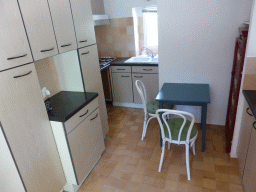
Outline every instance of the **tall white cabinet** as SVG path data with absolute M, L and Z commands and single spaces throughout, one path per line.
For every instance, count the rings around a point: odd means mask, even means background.
M 22 64 L 31 62 L 33 61 L 29 45 L 22 20 L 21 14 L 16 0 L 2 0 L 0 3 L 0 60 L 0 71 L 9 68 L 15 67 Z
M 9 149 L 13 155 L 13 160 L 20 175 L 20 180 L 23 181 L 24 189 L 17 190 L 19 191 L 25 190 L 29 192 L 31 191 L 53 192 L 60 191 L 66 183 L 62 167 L 53 135 L 41 92 L 34 65 L 34 63 L 8 70 L 0 73 L 1 82 L 0 91 L 0 113 L 1 127 L 9 146 Z M 3 187 L 5 186 L 0 186 L 1 192 Z M 0 159 L 4 158 L 1 154 Z
M 99 64 L 97 47 L 96 45 L 92 45 L 78 50 L 80 62 L 82 73 L 85 90 L 89 92 L 97 92 L 99 95 L 99 109 L 101 118 L 101 122 L 103 131 L 103 135 L 105 136 L 109 129 L 107 117 L 107 112 L 103 90 L 102 82 L 101 77 Z
M 49 9 L 47 0 L 32 0 L 34 1 L 26 0 L 18 0 L 20 7 L 26 30 L 27 30 L 28 38 L 32 49 L 32 53 L 35 60 L 38 60 L 58 54 L 58 50 L 54 33 L 53 26 Z
M 70 5 L 69 0 L 48 0 L 53 23 L 58 47 L 60 53 L 66 52 L 72 50 L 77 49 L 77 45 L 75 33 Z
M 77 39 L 78 47 L 79 48 L 94 44 L 96 43 L 95 32 L 94 27 L 94 23 L 92 13 L 91 4 L 91 0 L 70 0 L 74 23 L 76 34 Z

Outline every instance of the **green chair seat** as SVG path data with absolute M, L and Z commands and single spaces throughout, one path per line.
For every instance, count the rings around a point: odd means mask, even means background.
M 172 138 L 172 140 L 178 140 L 178 137 L 180 129 L 184 120 L 183 118 L 175 118 L 173 119 L 167 120 L 168 125 L 169 125 Z M 188 131 L 191 121 L 187 120 L 182 132 L 181 135 L 180 141 L 185 141 L 187 136 Z M 193 126 L 190 137 L 190 139 L 194 137 L 197 133 L 197 128 L 194 126 Z M 170 138 L 168 130 L 166 125 L 163 122 L 164 133 L 165 131 L 165 136 L 168 138 Z
M 152 102 L 147 102 L 146 107 L 147 105 L 147 112 L 153 114 L 154 114 L 157 112 L 155 111 L 159 109 L 159 102 L 157 101 L 150 101 Z M 164 109 L 173 109 L 173 105 L 167 104 L 165 104 L 163 105 Z

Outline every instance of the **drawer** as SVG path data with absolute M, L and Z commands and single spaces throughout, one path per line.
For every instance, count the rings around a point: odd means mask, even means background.
M 158 67 L 156 66 L 132 66 L 132 72 L 135 73 L 158 73 Z
M 131 73 L 131 66 L 111 66 L 111 72 L 114 73 L 120 73 L 124 72 L 127 73 Z
M 65 123 L 66 133 L 68 134 L 81 122 L 91 114 L 98 106 L 98 97 L 97 97 L 87 105 L 74 115 L 68 120 Z

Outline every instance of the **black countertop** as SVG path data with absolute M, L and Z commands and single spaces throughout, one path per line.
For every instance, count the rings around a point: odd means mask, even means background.
M 256 118 L 256 90 L 243 90 L 243 93 L 245 97 L 252 112 L 255 118 Z
M 62 91 L 58 93 L 49 98 L 50 102 L 52 107 L 52 111 L 48 111 L 48 116 L 51 122 L 52 121 L 64 122 L 66 121 L 70 118 L 76 113 L 88 104 L 98 96 L 98 93 L 88 92 L 80 92 L 66 91 Z
M 125 63 L 126 60 L 130 59 L 130 57 L 126 58 L 118 58 L 114 61 L 112 61 L 110 65 L 113 66 L 121 66 L 119 65 L 124 66 L 158 66 L 158 63 L 138 63 L 140 62 L 132 63 Z

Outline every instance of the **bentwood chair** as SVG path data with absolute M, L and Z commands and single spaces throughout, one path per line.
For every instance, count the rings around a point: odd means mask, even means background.
M 195 155 L 195 142 L 197 138 L 198 134 L 197 128 L 194 125 L 194 116 L 190 113 L 182 111 L 174 110 L 162 109 L 158 109 L 156 112 L 157 117 L 160 127 L 162 139 L 162 149 L 160 161 L 159 166 L 159 170 L 157 171 L 161 172 L 165 150 L 165 143 L 168 142 L 168 148 L 170 151 L 170 143 L 179 144 L 177 145 L 183 144 L 185 145 L 186 157 L 186 161 L 187 175 L 189 181 L 190 179 L 190 173 L 189 154 L 189 150 L 191 146 L 193 150 L 193 154 Z M 180 117 L 178 118 L 167 119 L 169 115 L 174 115 Z M 163 124 L 160 118 L 160 114 L 162 116 L 163 122 Z M 188 117 L 192 120 L 191 121 L 187 120 L 187 116 Z
M 138 80 L 136 80 L 135 84 L 138 92 L 141 98 L 144 110 L 144 117 L 143 130 L 141 140 L 143 140 L 146 135 L 147 128 L 150 120 L 157 117 L 156 112 L 159 108 L 159 102 L 157 101 L 153 101 L 147 102 L 147 96 L 145 87 L 142 81 Z M 173 105 L 164 105 L 164 108 L 169 108 L 169 109 L 173 108 Z

